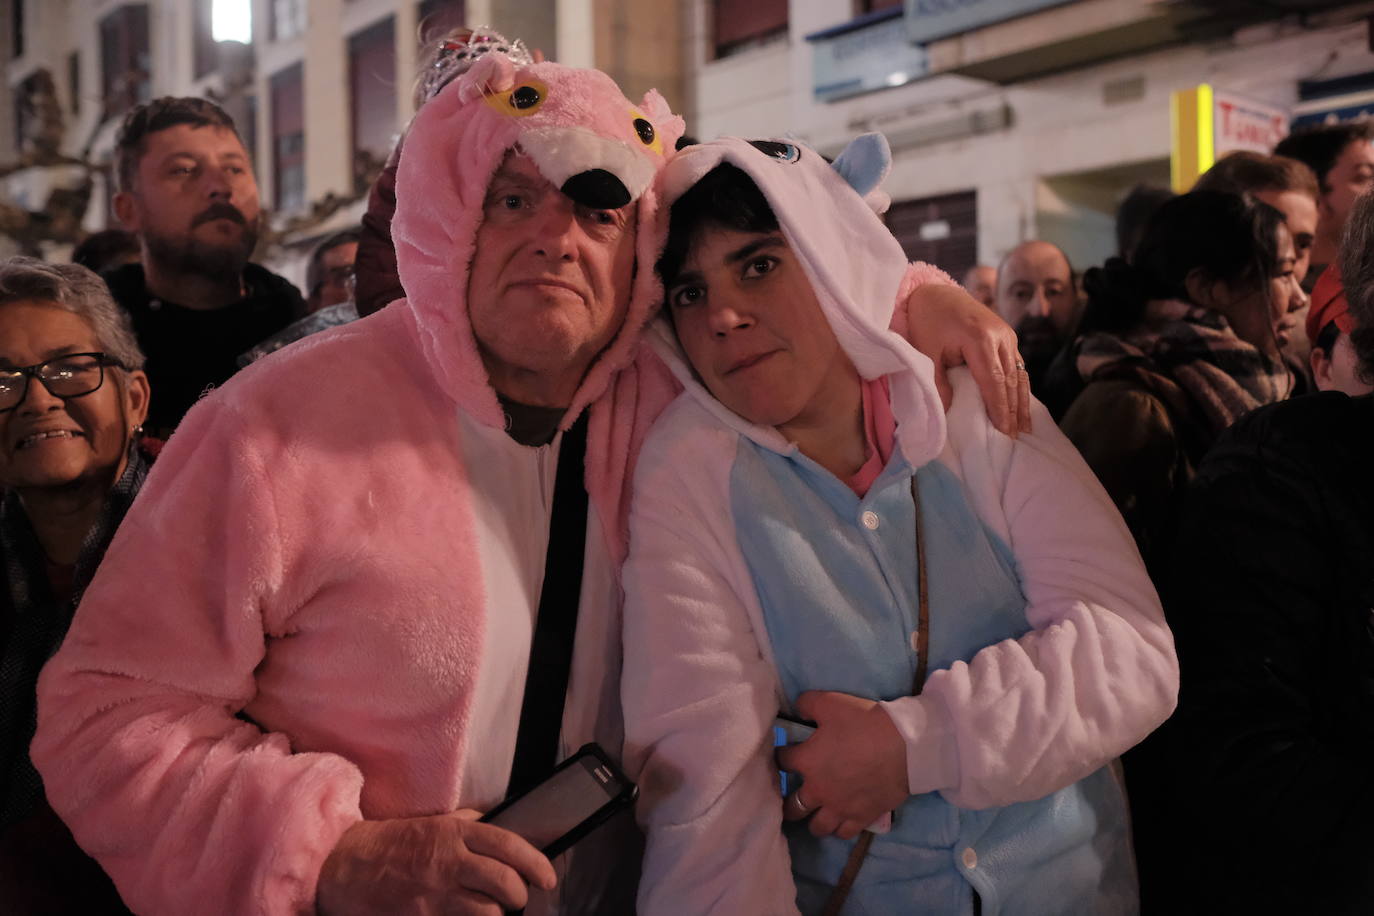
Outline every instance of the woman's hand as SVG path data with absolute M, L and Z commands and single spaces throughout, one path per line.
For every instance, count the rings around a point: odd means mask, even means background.
M 448 814 L 423 817 L 360 821 L 345 832 L 322 868 L 315 897 L 319 916 L 343 916 L 392 912 L 417 912 L 471 916 L 498 916 L 505 911 L 523 908 L 528 902 L 527 882 L 546 890 L 554 887 L 557 878 L 548 859 L 520 836 L 493 825 L 477 822 L 481 812 L 466 810 Z
M 799 716 L 817 723 L 816 732 L 804 742 L 777 751 L 778 766 L 802 776 L 801 802 L 795 792 L 784 808 L 786 818 L 794 820 L 810 816 L 809 830 L 817 836 L 834 834 L 843 839 L 851 839 L 884 814 L 901 806 L 909 796 L 905 743 L 885 710 L 875 701 L 835 692 L 804 692 L 797 700 Z
M 980 389 L 990 420 L 998 430 L 1010 436 L 1031 431 L 1029 378 L 1018 352 L 1015 333 L 999 316 L 959 287 L 942 283 L 926 283 L 913 289 L 907 301 L 907 336 L 911 344 L 934 361 L 937 386 L 947 409 L 953 396 L 946 374 L 947 367 L 967 365 Z

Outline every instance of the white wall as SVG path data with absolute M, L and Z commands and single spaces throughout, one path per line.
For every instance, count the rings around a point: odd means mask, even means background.
M 1100 211 L 1044 193 L 1040 179 L 1139 164 L 1141 174 L 1157 173 L 1157 162 L 1169 156 L 1169 93 L 1204 82 L 1261 101 L 1289 107 L 1295 103 L 1298 79 L 1332 77 L 1374 70 L 1364 22 L 1309 30 L 1284 21 L 1255 26 L 1216 42 L 1166 48 L 1005 87 L 956 76 L 940 76 L 834 103 L 817 103 L 812 96 L 811 46 L 803 36 L 850 20 L 849 0 L 792 0 L 788 38 L 720 60 L 710 60 L 709 0 L 693 0 L 688 20 L 691 31 L 689 130 L 704 140 L 724 134 L 763 136 L 788 132 L 824 150 L 834 150 L 859 132 L 876 129 L 895 137 L 912 128 L 1006 105 L 1012 110 L 1012 126 L 996 132 L 894 151 L 894 168 L 886 186 L 894 201 L 973 189 L 978 193 L 979 260 L 995 264 L 1008 249 L 1045 229 L 1060 237 L 1080 239 L 1085 252 L 1105 226 Z M 1104 83 L 1143 77 L 1142 97 L 1114 105 L 1104 102 Z M 1082 227 L 1066 224 L 1078 214 Z

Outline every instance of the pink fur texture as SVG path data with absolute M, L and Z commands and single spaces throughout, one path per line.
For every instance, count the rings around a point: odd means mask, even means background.
M 482 422 L 498 427 L 505 421 L 477 350 L 467 318 L 467 280 L 487 186 L 506 153 L 531 136 L 547 141 L 550 132 L 562 131 L 570 143 L 590 134 L 602 142 L 589 154 L 587 142 L 575 144 L 595 168 L 609 164 L 595 156 L 596 151 L 621 161 L 628 154 L 644 161 L 656 175 L 685 127 L 655 91 L 648 94 L 638 108 L 627 100 L 609 77 L 597 71 L 581 70 L 547 62 L 518 69 L 501 55 L 488 55 L 421 110 L 409 132 L 397 175 L 398 206 L 393 228 L 401 281 L 420 325 L 422 344 L 430 363 L 440 367 L 440 382 L 451 397 Z M 637 248 L 639 267 L 624 329 L 589 372 L 565 420 L 565 428 L 606 389 L 614 372 L 630 362 L 641 329 L 661 295 L 652 267 L 658 216 L 654 191 L 648 188 L 639 197 Z M 520 86 L 537 87 L 543 99 L 530 113 L 520 112 L 507 101 Z M 655 143 L 645 145 L 635 128 L 636 118 L 648 119 L 655 128 Z M 556 164 L 531 157 L 548 178 Z

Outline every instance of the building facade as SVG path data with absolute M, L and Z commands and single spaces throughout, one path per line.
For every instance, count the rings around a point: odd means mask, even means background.
M 109 224 L 107 166 L 119 120 L 132 104 L 162 95 L 203 95 L 221 102 L 235 119 L 253 156 L 264 206 L 270 210 L 278 244 L 264 255 L 299 280 L 299 255 L 323 234 L 359 220 L 368 184 L 413 112 L 413 90 L 422 42 L 456 25 L 490 25 L 561 62 L 605 69 L 632 95 L 656 86 L 671 97 L 683 94 L 681 15 L 673 0 L 121 0 L 0 0 L 1 50 L 8 91 L 0 92 L 0 254 L 18 250 L 14 223 L 28 213 L 30 234 L 46 235 L 37 250 L 59 257 L 71 234 L 32 216 L 52 209 L 53 192 L 79 197 L 84 182 L 90 202 L 79 217 L 87 232 Z M 214 20 L 227 12 L 251 11 L 249 41 L 215 41 Z
M 1201 84 L 1284 111 L 1295 121 L 1321 119 L 1329 109 L 1359 110 L 1374 85 L 1369 17 L 1374 5 L 1297 0 L 1247 4 L 1208 0 L 859 0 L 690 0 L 687 12 L 687 113 L 696 135 L 794 136 L 832 156 L 859 132 L 881 130 L 893 146 L 894 168 L 885 186 L 895 202 L 888 221 L 912 257 L 934 261 L 957 275 L 974 263 L 996 264 L 1009 249 L 1027 238 L 1043 238 L 1064 247 L 1077 268 L 1090 266 L 1115 253 L 1114 212 L 1120 197 L 1137 182 L 1169 186 L 1171 93 Z

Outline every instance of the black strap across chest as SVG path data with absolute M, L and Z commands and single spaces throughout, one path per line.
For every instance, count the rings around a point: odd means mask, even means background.
M 532 642 L 508 794 L 518 794 L 546 777 L 556 764 L 580 601 L 588 510 L 588 498 L 584 481 L 584 462 L 587 434 L 586 413 L 563 435 L 556 469 L 551 519 L 543 581 Z

